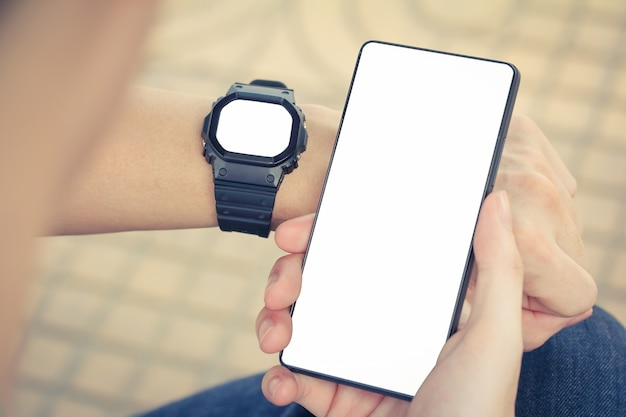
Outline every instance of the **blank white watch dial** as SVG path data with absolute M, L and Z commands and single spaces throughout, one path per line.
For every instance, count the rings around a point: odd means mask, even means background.
M 286 108 L 278 104 L 240 99 L 236 99 L 224 106 L 220 112 L 218 125 L 216 133 L 216 139 L 223 149 L 230 152 L 265 157 L 274 157 L 285 151 L 290 142 L 293 120 L 291 115 Z

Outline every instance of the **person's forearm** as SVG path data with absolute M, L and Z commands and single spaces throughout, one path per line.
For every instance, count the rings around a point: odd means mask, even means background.
M 217 225 L 211 168 L 202 155 L 201 131 L 203 119 L 211 109 L 212 99 L 190 96 L 159 90 L 136 88 L 117 122 L 90 155 L 70 185 L 67 195 L 58 208 L 50 232 L 56 234 L 76 234 L 132 230 L 210 227 Z M 298 169 L 286 176 L 278 193 L 274 214 L 274 226 L 285 219 L 315 211 L 338 122 L 338 114 L 316 106 L 304 106 L 309 128 L 308 149 L 303 155 Z
M 211 109 L 211 100 L 152 89 L 138 88 L 133 90 L 119 117 L 103 137 L 97 147 L 92 149 L 68 187 L 67 195 L 61 200 L 50 230 L 53 234 L 72 234 L 106 232 L 125 230 L 205 226 L 215 226 L 215 212 L 210 200 L 212 188 L 210 166 L 203 160 L 200 133 L 203 117 Z

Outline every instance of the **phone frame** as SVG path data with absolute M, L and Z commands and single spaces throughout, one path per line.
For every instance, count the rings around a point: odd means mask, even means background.
M 315 234 L 318 218 L 331 172 L 346 113 L 352 95 L 354 83 L 356 78 L 364 49 L 370 44 L 378 44 L 393 47 L 414 49 L 419 51 L 489 62 L 507 66 L 512 70 L 511 82 L 503 111 L 501 122 L 496 143 L 480 203 L 481 205 L 487 195 L 493 190 L 495 179 L 504 145 L 520 81 L 520 73 L 515 66 L 507 62 L 490 59 L 411 46 L 375 40 L 371 40 L 362 45 L 359 52 L 342 113 L 341 119 L 325 179 L 321 197 L 317 209 L 311 233 L 307 245 L 307 249 L 304 256 L 302 266 L 303 272 L 306 266 L 310 246 Z M 334 375 L 329 375 L 309 369 L 305 369 L 285 362 L 283 358 L 284 351 L 280 352 L 279 358 L 282 365 L 295 372 L 314 377 L 387 395 L 406 400 L 412 399 L 414 395 L 404 393 L 354 381 Z M 449 325 L 446 339 L 456 332 L 460 318 L 462 308 L 469 282 L 474 258 L 471 241 L 468 249 L 463 276 L 459 278 L 459 286 L 454 309 Z M 297 301 L 290 307 L 290 315 L 294 314 L 297 305 Z

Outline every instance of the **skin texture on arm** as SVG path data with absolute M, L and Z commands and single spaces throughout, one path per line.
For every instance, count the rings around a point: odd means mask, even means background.
M 136 87 L 132 92 L 120 116 L 83 164 L 56 212 L 50 234 L 75 234 L 135 230 L 212 227 L 217 225 L 211 167 L 202 156 L 202 139 L 200 134 L 204 118 L 210 111 L 213 100 L 154 89 Z M 273 227 L 287 219 L 316 211 L 317 205 L 334 140 L 339 117 L 338 113 L 320 106 L 301 105 L 306 116 L 309 137 L 307 149 L 302 156 L 298 168 L 285 177 L 278 193 L 273 216 Z

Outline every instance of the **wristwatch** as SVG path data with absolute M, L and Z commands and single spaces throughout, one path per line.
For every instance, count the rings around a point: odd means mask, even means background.
M 247 233 L 268 237 L 276 194 L 285 175 L 297 168 L 299 158 L 306 148 L 307 137 L 304 114 L 295 103 L 294 92 L 281 82 L 264 80 L 254 80 L 250 84 L 234 83 L 225 95 L 214 103 L 211 111 L 205 118 L 202 129 L 203 145 L 203 154 L 207 162 L 212 165 L 217 216 L 218 223 L 221 230 Z

